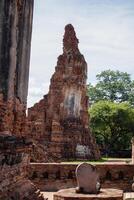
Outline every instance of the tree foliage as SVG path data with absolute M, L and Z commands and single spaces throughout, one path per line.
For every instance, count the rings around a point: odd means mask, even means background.
M 131 78 L 129 74 L 125 72 L 115 71 L 109 70 L 102 71 L 102 72 L 96 76 L 97 80 L 97 82 L 95 86 L 94 86 L 90 84 L 88 86 L 88 92 L 90 103 L 92 104 L 101 100 L 109 100 L 115 102 L 130 102 L 130 104 L 134 105 L 134 82 Z
M 90 118 L 90 125 L 93 133 L 95 134 L 97 142 L 100 146 L 108 152 L 109 151 L 116 151 L 130 148 L 131 144 L 131 139 L 134 133 L 134 108 L 128 103 L 117 103 L 109 101 L 100 101 L 98 102 L 93 104 L 89 110 Z

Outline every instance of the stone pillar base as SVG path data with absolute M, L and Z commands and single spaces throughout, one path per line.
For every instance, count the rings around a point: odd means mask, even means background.
M 75 188 L 71 188 L 69 189 L 61 190 L 58 192 L 54 194 L 54 200 L 123 200 L 123 192 L 122 190 L 114 189 L 109 189 L 111 188 L 105 189 L 101 189 L 99 193 L 97 194 L 80 194 L 76 193 L 76 189 Z

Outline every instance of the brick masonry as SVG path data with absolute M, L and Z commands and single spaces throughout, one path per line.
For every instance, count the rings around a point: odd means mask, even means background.
M 37 186 L 43 191 L 47 190 L 48 191 L 56 191 L 60 189 L 64 189 L 69 188 L 76 187 L 75 168 L 76 170 L 77 165 L 75 164 L 63 164 L 53 163 L 55 164 L 47 163 L 31 163 L 30 166 L 29 177 L 35 184 Z M 131 188 L 134 172 L 134 165 L 130 164 L 97 164 L 96 166 L 100 176 L 100 180 L 101 182 L 102 188 L 114 188 L 126 190 L 131 190 Z
M 1 0 L 0 3 L 0 170 L 0 200 L 25 200 L 23 199 L 32 200 L 42 200 L 43 198 L 39 191 L 35 186 L 28 178 L 29 158 L 29 154 L 32 148 L 32 144 L 26 137 L 26 113 L 27 95 L 28 89 L 29 67 L 30 54 L 31 40 L 32 24 L 33 14 L 33 0 L 16 0 L 10 1 Z
M 35 150 L 33 156 L 32 161 L 38 162 L 43 161 L 47 162 L 63 160 L 76 159 L 98 159 L 100 156 L 99 151 L 94 138 L 89 129 L 88 102 L 86 83 L 87 75 L 87 64 L 84 57 L 80 52 L 78 48 L 78 40 L 74 28 L 70 23 L 65 28 L 65 33 L 63 39 L 63 54 L 58 57 L 57 64 L 55 68 L 55 72 L 52 76 L 48 94 L 43 97 L 45 98 L 41 100 L 32 107 L 28 109 L 28 130 L 29 134 L 33 136 L 35 145 Z

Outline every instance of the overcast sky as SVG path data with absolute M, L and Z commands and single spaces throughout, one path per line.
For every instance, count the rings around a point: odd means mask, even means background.
M 34 13 L 34 19 L 32 41 L 31 57 L 29 86 L 28 107 L 31 106 L 43 97 L 48 91 L 51 76 L 54 72 L 57 61 L 57 57 L 62 53 L 62 42 L 64 31 L 65 24 L 71 23 L 74 27 L 79 41 L 79 49 L 84 56 L 88 64 L 88 78 L 87 82 L 95 83 L 95 76 L 103 70 L 109 69 L 122 71 L 130 73 L 134 80 L 134 0 L 35 0 Z

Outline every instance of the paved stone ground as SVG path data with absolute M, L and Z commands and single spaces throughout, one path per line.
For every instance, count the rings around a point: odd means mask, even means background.
M 129 193 L 125 193 L 124 196 L 124 200 L 134 200 L 134 192 L 127 192 Z
M 53 196 L 55 192 L 42 192 L 42 193 L 46 199 L 47 197 L 48 199 L 49 200 L 53 200 Z
M 129 158 L 119 158 L 121 159 L 117 158 L 108 158 L 108 160 L 104 163 L 108 163 L 106 162 L 111 163 L 111 162 L 114 163 L 122 163 L 120 164 L 125 163 L 131 163 L 131 159 Z

